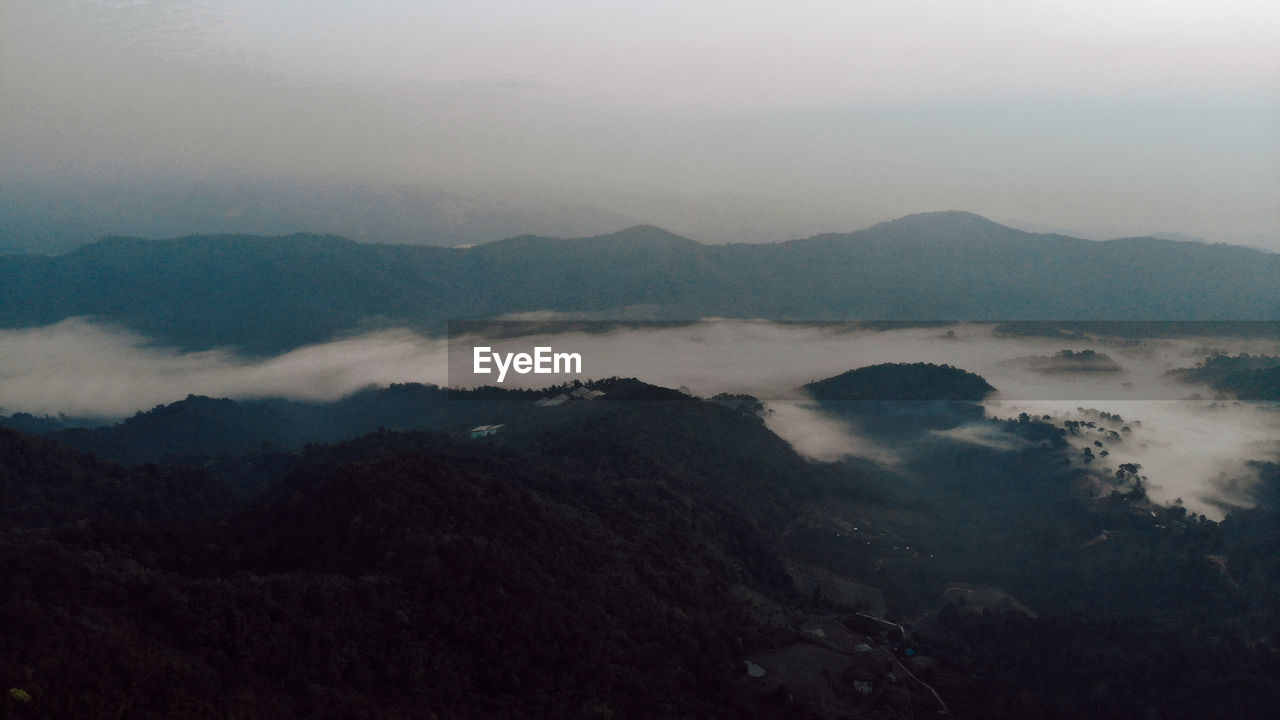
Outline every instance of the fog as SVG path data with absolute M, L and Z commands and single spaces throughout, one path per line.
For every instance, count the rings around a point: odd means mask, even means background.
M 863 458 L 890 467 L 896 466 L 903 460 L 895 450 L 861 436 L 847 423 L 820 410 L 815 402 L 810 401 L 784 400 L 768 401 L 765 417 L 767 427 L 788 442 L 796 452 L 807 458 L 821 462 L 832 462 L 851 457 Z
M 6 413 L 19 412 L 99 418 L 118 418 L 194 394 L 242 399 L 267 396 L 319 401 L 334 400 L 364 387 L 408 380 L 442 384 L 446 377 L 446 346 L 443 340 L 430 340 L 406 331 L 387 331 L 299 349 L 265 360 L 246 360 L 229 351 L 183 352 L 153 345 L 145 337 L 123 330 L 95 325 L 76 318 L 50 326 L 23 330 L 0 330 L 0 408 Z
M 1180 498 L 1189 510 L 1220 519 L 1223 503 L 1249 504 L 1239 491 L 1254 477 L 1244 461 L 1280 459 L 1280 414 L 1275 407 L 1213 399 L 1210 389 L 1181 382 L 1167 371 L 1193 365 L 1212 351 L 1280 355 L 1276 341 L 1214 338 L 1069 340 L 998 336 L 990 324 L 875 331 L 754 321 L 709 321 L 683 326 L 651 326 L 603 332 L 570 332 L 513 338 L 455 337 L 451 343 L 402 330 L 382 331 L 300 349 L 266 360 L 249 360 L 227 350 L 189 353 L 156 346 L 139 335 L 74 319 L 43 328 L 0 331 L 0 408 L 7 412 L 117 418 L 192 394 L 246 398 L 267 396 L 330 401 L 367 386 L 410 381 L 449 385 L 451 360 L 469 362 L 474 344 L 514 353 L 542 346 L 583 355 L 583 378 L 632 377 L 706 397 L 724 392 L 753 394 L 768 403 L 767 425 L 805 456 L 824 462 L 852 455 L 891 466 L 900 460 L 894 449 L 858 435 L 849 425 L 820 411 L 798 388 L 805 383 L 882 361 L 946 363 L 982 375 L 999 390 L 985 404 L 989 417 L 1051 416 L 1054 421 L 1090 421 L 1121 436 L 1118 441 L 1095 426 L 1069 439 L 1100 453 L 1086 468 L 1107 476 L 1122 462 L 1141 463 L 1151 498 L 1166 504 Z M 1105 353 L 1119 370 L 1074 372 L 1036 361 L 1066 350 Z M 1015 447 L 1010 439 L 979 424 L 947 431 L 942 438 L 1006 449 Z M 511 373 L 503 387 L 543 388 L 558 378 Z M 1101 412 L 1121 415 L 1122 420 L 1102 418 Z M 1093 441 L 1104 442 L 1105 458 Z
M 1252 502 L 1243 491 L 1258 475 L 1245 464 L 1249 460 L 1276 460 L 1280 455 L 1280 412 L 1273 406 L 1235 402 L 1203 401 L 1116 400 L 1080 408 L 1073 402 L 1020 402 L 994 405 L 992 410 L 1003 417 L 1021 411 L 1037 417 L 1047 413 L 1058 420 L 1090 421 L 1114 431 L 1127 424 L 1131 429 L 1119 443 L 1102 440 L 1109 455 L 1095 460 L 1087 466 L 1101 475 L 1111 475 L 1121 463 L 1140 463 L 1141 473 L 1149 478 L 1148 493 L 1151 498 L 1166 505 L 1180 499 L 1187 509 L 1220 520 L 1226 505 L 1252 506 Z M 1086 431 L 1069 439 L 1076 447 L 1098 449 L 1092 442 L 1101 439 L 1101 433 Z M 1099 417 L 1100 410 L 1124 417 L 1124 423 L 1110 422 Z

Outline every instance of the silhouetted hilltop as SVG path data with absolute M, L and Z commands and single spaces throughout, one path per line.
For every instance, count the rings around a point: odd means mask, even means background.
M 1247 354 L 1234 356 L 1216 354 L 1207 358 L 1192 368 L 1178 370 L 1173 373 L 1189 380 L 1208 383 L 1217 390 L 1231 394 L 1242 400 L 1265 401 L 1280 401 L 1280 357 Z
M 996 389 L 979 376 L 952 366 L 923 363 L 902 364 L 898 363 L 886 363 L 851 370 L 828 379 L 811 382 L 802 387 L 817 400 L 834 402 L 958 401 L 979 402 Z

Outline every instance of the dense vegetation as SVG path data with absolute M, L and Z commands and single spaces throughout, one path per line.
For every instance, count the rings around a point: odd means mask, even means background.
M 0 599 L 0 686 L 11 689 L 0 717 L 935 717 L 941 701 L 960 717 L 1265 717 L 1280 697 L 1275 633 L 1280 624 L 1279 473 L 1264 465 L 1258 506 L 1219 523 L 1147 503 L 1138 465 L 1101 480 L 1066 441 L 1079 429 L 1034 419 L 982 420 L 942 403 L 918 403 L 879 438 L 905 458 L 894 467 L 806 463 L 760 422 L 752 398 L 728 395 L 710 403 L 633 381 L 596 383 L 606 396 L 545 409 L 533 405 L 534 394 L 491 390 L 449 398 L 436 387 L 396 386 L 325 406 L 190 398 L 111 427 L 34 437 L 0 429 L 0 570 L 9 581 Z M 902 364 L 873 372 L 947 379 L 969 397 L 986 381 L 953 368 Z M 1017 598 L 985 610 L 962 600 L 971 588 L 999 588 Z M 129 468 L 61 447 L 50 436 L 144 463 Z M 465 429 L 480 422 L 507 425 L 497 436 L 469 440 Z M 850 421 L 879 423 L 880 414 L 855 413 Z
M 549 310 L 604 319 L 688 319 L 726 317 L 813 320 L 1280 320 L 1280 256 L 1239 248 L 1141 238 L 1101 242 L 1021 232 L 963 212 L 912 216 L 849 234 L 820 236 L 777 244 L 705 246 L 649 226 L 600 237 L 570 241 L 526 236 L 466 249 L 362 244 L 334 237 L 205 236 L 166 241 L 115 238 L 94 243 L 58 257 L 0 256 L 0 327 L 30 327 L 83 315 L 118 323 L 164 341 L 191 348 L 237 346 L 252 352 L 275 352 L 365 329 L 400 325 L 441 332 L 446 320 L 489 318 L 516 312 Z
M 892 402 L 957 401 L 978 402 L 996 390 L 980 376 L 954 367 L 924 363 L 903 364 L 885 363 L 851 370 L 837 376 L 805 384 L 804 389 L 815 399 L 828 402 Z
M 1280 358 L 1262 355 L 1257 356 L 1245 354 L 1237 355 L 1215 354 L 1198 363 L 1195 367 L 1178 371 L 1179 375 L 1189 381 L 1209 384 L 1215 389 L 1243 400 L 1262 401 L 1280 401 Z
M 1051 356 L 1045 356 L 1026 358 L 1025 361 L 1029 368 L 1035 371 L 1048 374 L 1092 372 L 1118 372 L 1123 368 L 1107 354 L 1088 349 L 1077 351 L 1064 349 Z

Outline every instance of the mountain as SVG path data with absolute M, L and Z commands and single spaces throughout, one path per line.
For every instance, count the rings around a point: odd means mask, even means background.
M 935 432 L 931 421 L 892 436 L 907 452 L 896 466 L 867 473 L 852 464 L 807 463 L 753 414 L 632 380 L 598 382 L 604 397 L 551 408 L 533 407 L 530 392 L 491 390 L 432 404 L 436 388 L 401 386 L 350 406 L 281 406 L 192 398 L 116 425 L 115 448 L 139 457 L 208 428 L 193 462 L 126 467 L 0 428 L 0 564 L 7 580 L 0 601 L 0 675 L 11 689 L 0 701 L 0 717 L 501 717 L 918 718 L 949 709 L 958 717 L 1268 717 L 1280 698 L 1275 505 L 1230 514 L 1222 524 L 1151 504 L 1127 475 L 1103 498 L 1069 460 L 1068 429 L 1030 419 L 978 419 L 968 428 L 989 442 Z M 438 425 L 444 432 L 381 431 L 291 450 L 260 448 L 238 455 L 246 440 L 282 420 L 335 433 L 333 417 L 362 415 L 362 423 Z M 936 366 L 898 365 L 835 377 L 839 398 L 894 379 L 930 374 L 940 386 L 981 393 L 980 377 Z M 508 428 L 493 437 L 470 439 L 463 431 L 477 409 Z M 246 494 L 236 467 L 255 467 L 261 481 Z
M 910 216 L 853 233 L 825 235 L 775 244 L 703 245 L 645 225 L 608 235 L 570 240 L 523 236 L 465 249 L 362 244 L 330 236 L 197 236 L 165 241 L 111 238 L 60 256 L 0 256 L 0 327 L 30 327 L 81 315 L 121 324 L 165 342 L 196 349 L 233 345 L 258 354 L 276 352 L 366 329 L 402 325 L 439 333 L 447 320 L 482 319 L 523 312 L 551 311 L 579 318 L 690 320 L 709 316 L 793 320 L 1280 320 L 1280 255 L 1229 246 L 1135 238 L 1102 242 L 1020 232 L 966 212 L 944 212 Z
M 803 389 L 816 399 L 825 402 L 912 402 L 937 401 L 979 402 L 996 389 L 981 377 L 954 367 L 922 363 L 906 364 L 885 363 L 851 370 L 834 377 L 806 384 Z
M 320 181 L 303 182 L 246 175 L 233 178 L 79 178 L 74 184 L 24 176 L 5 178 L 5 193 L 0 196 L 0 253 L 67 252 L 85 244 L 87 239 L 113 235 L 170 237 L 198 227 L 211 234 L 240 233 L 279 235 L 306 229 L 322 234 L 344 235 L 364 242 L 447 246 L 488 242 L 527 232 L 562 235 L 594 234 L 635 224 L 634 219 L 587 205 L 527 208 L 446 191 L 405 186 L 376 186 Z
M 603 383 L 605 398 L 537 413 L 496 437 L 475 441 L 438 434 L 381 432 L 292 454 L 246 507 L 206 499 L 221 476 L 186 467 L 148 465 L 130 470 L 0 428 L 0 561 L 8 577 L 0 617 L 10 629 L 0 640 L 0 675 L 22 693 L 4 698 L 3 717 L 116 717 L 125 706 L 130 717 L 827 717 L 862 700 L 850 681 L 829 688 L 823 676 L 800 664 L 815 698 L 749 676 L 742 661 L 783 645 L 816 654 L 839 675 L 860 642 L 872 645 L 887 668 L 870 670 L 878 682 L 898 663 L 882 641 L 843 629 L 838 650 L 815 650 L 788 621 L 821 617 L 830 630 L 845 627 L 832 613 L 797 596 L 779 550 L 784 525 L 813 490 L 811 467 L 753 417 L 660 388 L 624 380 Z M 232 407 L 193 398 L 183 408 L 157 408 L 156 416 L 202 412 L 230 419 Z M 914 685 L 878 702 L 899 709 L 933 701 Z M 130 441 L 167 432 L 160 422 L 139 422 Z M 466 403 L 449 403 L 450 412 L 467 414 Z M 806 706 L 816 698 L 828 712 L 817 713 Z M 530 405 L 520 392 L 498 395 Z M 261 408 L 242 408 L 243 422 Z

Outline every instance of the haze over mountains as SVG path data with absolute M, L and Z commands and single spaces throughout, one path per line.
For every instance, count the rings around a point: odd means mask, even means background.
M 93 239 L 109 236 L 172 237 L 200 228 L 206 234 L 233 233 L 284 235 L 305 230 L 319 234 L 336 234 L 359 241 L 447 246 L 487 242 L 526 233 L 566 236 L 595 235 L 638 223 L 634 218 L 585 204 L 543 203 L 536 210 L 521 204 L 481 200 L 464 193 L 391 185 L 374 187 L 352 183 L 291 181 L 244 177 L 222 180 L 186 178 L 114 178 L 110 181 L 84 179 L 71 183 L 24 176 L 7 180 L 0 204 L 0 254 L 68 252 Z
M 881 3 L 285 2 L 278 0 L 0 0 L 0 719 L 776 720 L 1240 720 L 1280 718 L 1280 134 L 1275 39 L 1280 3 L 1027 3 L 914 0 Z
M 640 185 L 603 193 L 586 188 L 549 193 L 547 188 L 511 188 L 503 192 L 451 182 L 444 186 L 423 188 L 413 184 L 241 174 L 209 177 L 144 173 L 138 176 L 57 178 L 29 175 L 3 178 L 0 200 L 0 254 L 65 253 L 99 238 L 116 236 L 158 239 L 186 235 L 197 229 L 203 234 L 286 235 L 299 232 L 341 236 L 361 242 L 443 246 L 486 243 L 526 234 L 562 237 L 597 236 L 640 224 L 655 224 L 704 243 L 773 242 L 894 217 L 896 213 L 846 205 L 817 206 L 796 200 L 729 193 L 688 193 Z M 1085 232 L 1064 232 L 1078 237 L 1095 237 Z M 1104 236 L 1120 236 L 1118 229 Z
M 648 225 L 593 238 L 557 239 L 527 235 L 470 248 L 363 244 L 332 236 L 195 236 L 172 240 L 105 239 L 61 256 L 0 256 L 0 327 L 32 327 L 83 315 L 114 323 L 190 350 L 232 345 L 256 354 L 277 352 L 367 329 L 403 326 L 439 333 L 447 320 L 478 319 L 550 311 L 570 318 L 691 320 L 706 317 L 766 318 L 778 320 L 1274 320 L 1280 318 L 1280 256 L 1238 247 L 1144 238 L 1097 241 L 1022 232 L 961 211 L 912 215 L 863 230 L 771 244 L 703 245 Z

